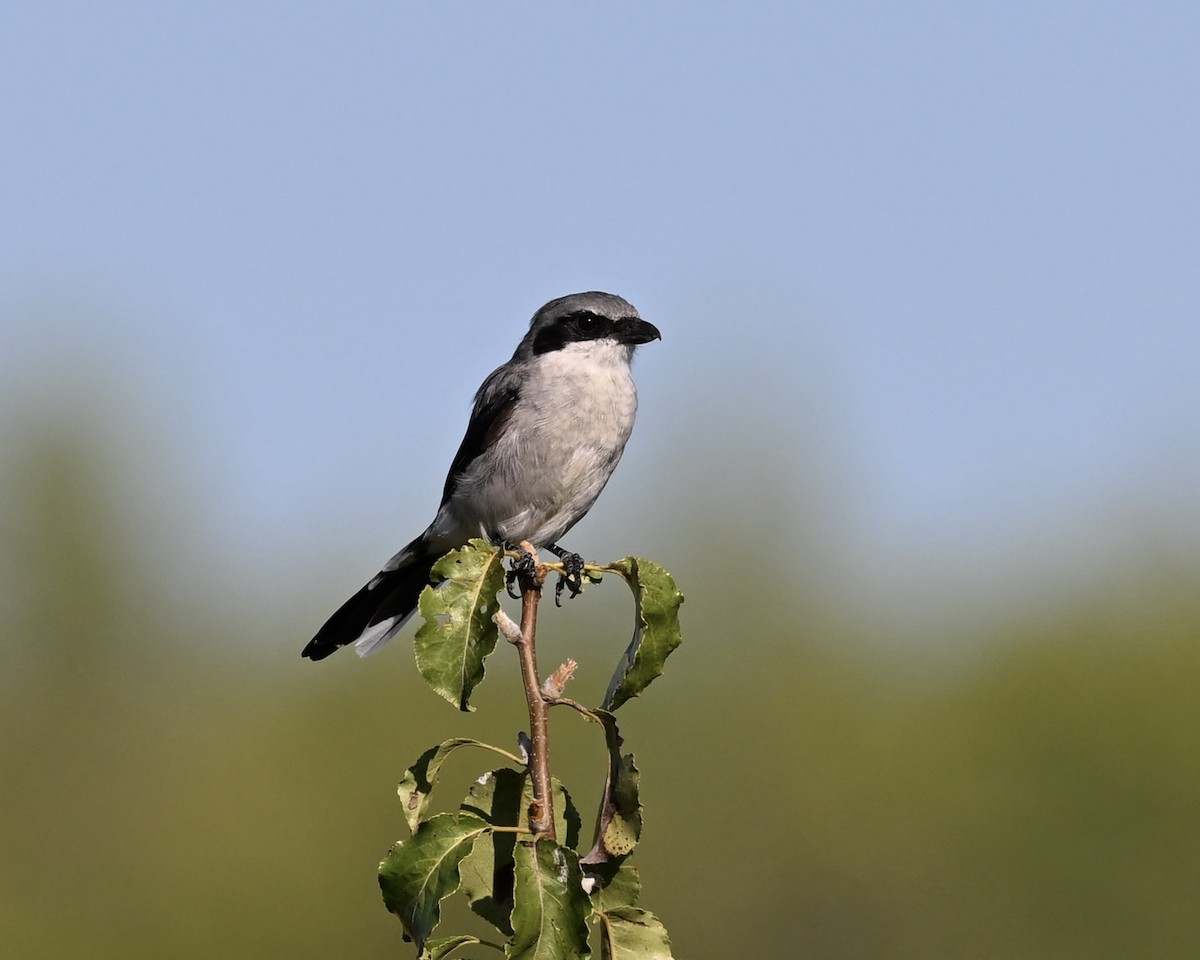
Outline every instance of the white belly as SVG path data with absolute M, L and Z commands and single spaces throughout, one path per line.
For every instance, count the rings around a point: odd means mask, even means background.
M 497 537 L 513 543 L 526 539 L 539 546 L 554 543 L 592 507 L 619 460 L 632 429 L 638 402 L 628 363 L 629 348 L 608 340 L 571 344 L 561 350 L 538 358 L 533 376 L 523 388 L 518 408 L 493 450 L 479 457 L 466 472 L 447 508 L 456 535 Z

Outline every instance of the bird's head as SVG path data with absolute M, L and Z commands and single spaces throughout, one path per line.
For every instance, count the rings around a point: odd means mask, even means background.
M 616 295 L 594 291 L 569 295 L 551 301 L 538 310 L 531 321 L 530 328 L 518 352 L 530 356 L 537 356 L 565 349 L 574 344 L 605 341 L 628 348 L 622 353 L 631 354 L 636 346 L 661 338 L 660 331 L 652 324 L 642 319 L 631 303 Z

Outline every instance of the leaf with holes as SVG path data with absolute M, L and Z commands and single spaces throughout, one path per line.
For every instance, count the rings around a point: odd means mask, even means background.
M 474 709 L 468 704 L 471 693 L 484 676 L 484 660 L 494 649 L 499 634 L 493 618 L 499 607 L 498 594 L 504 586 L 503 552 L 482 540 L 476 539 L 439 559 L 432 568 L 431 579 L 436 586 L 427 587 L 420 596 L 418 606 L 425 622 L 414 637 L 415 658 L 421 675 L 436 692 L 463 711 Z

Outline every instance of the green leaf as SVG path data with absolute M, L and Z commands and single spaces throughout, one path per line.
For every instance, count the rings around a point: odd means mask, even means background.
M 462 888 L 474 912 L 506 934 L 511 935 L 510 915 L 513 907 L 515 833 L 495 832 L 479 840 L 461 866 Z M 503 768 L 484 775 L 473 785 L 461 806 L 462 810 L 496 826 L 528 825 L 528 808 L 532 798 L 532 787 L 526 772 Z M 559 781 L 553 780 L 556 833 L 570 847 L 578 845 L 580 817 L 568 793 Z
M 618 860 L 613 860 L 603 864 L 587 865 L 585 876 L 596 879 L 596 884 L 590 895 L 595 910 L 603 912 L 620 907 L 635 906 L 641 894 L 641 880 L 637 868 L 626 864 Z
M 619 907 L 599 914 L 601 939 L 600 948 L 601 960 L 668 960 L 672 957 L 670 940 L 662 923 L 650 912 L 633 907 Z
M 638 695 L 661 673 L 666 659 L 681 642 L 679 608 L 684 598 L 670 574 L 659 565 L 644 559 L 629 557 L 609 565 L 608 569 L 619 574 L 634 592 L 636 611 L 635 629 L 632 639 L 611 679 L 603 704 L 605 710 L 615 710 L 628 700 Z
M 603 725 L 609 758 L 609 768 L 598 818 L 594 846 L 581 861 L 590 868 L 630 854 L 640 836 L 642 821 L 638 788 L 640 776 L 632 754 L 621 754 L 622 741 L 614 715 L 602 710 L 584 710 L 587 715 Z
M 425 751 L 412 766 L 406 770 L 398 786 L 398 792 L 410 830 L 415 831 L 423 818 L 428 807 L 430 794 L 437 781 L 442 765 L 452 753 L 465 746 L 476 746 L 507 756 L 515 762 L 519 762 L 517 758 L 498 748 L 471 738 L 453 738 Z
M 509 937 L 512 933 L 510 919 L 513 903 L 513 861 L 517 835 L 510 832 L 496 832 L 479 839 L 470 855 L 461 863 L 462 890 L 474 912 Z M 526 772 L 503 768 L 483 775 L 472 786 L 461 807 L 464 812 L 474 815 L 493 825 L 512 826 L 526 820 L 522 798 Z
M 433 564 L 431 579 L 439 588 L 427 587 L 420 595 L 418 608 L 425 621 L 413 640 L 416 660 L 421 675 L 436 692 L 464 711 L 474 709 L 469 706 L 470 693 L 484 676 L 484 660 L 494 649 L 499 632 L 492 618 L 500 606 L 497 596 L 504 585 L 503 552 L 482 540 L 474 539 L 459 550 L 452 551 Z
M 446 960 L 454 951 L 463 946 L 483 944 L 479 938 L 468 935 L 457 935 L 435 940 L 429 940 L 425 945 L 425 952 L 418 960 Z
M 582 877 L 576 853 L 548 840 L 519 842 L 515 852 L 515 905 L 512 915 L 513 934 L 508 953 L 509 960 L 583 960 L 589 956 L 586 921 L 590 911 L 590 903 L 582 887 Z
M 459 863 L 469 853 L 477 838 L 490 829 L 485 822 L 467 814 L 440 814 L 422 823 L 410 839 L 398 842 L 380 865 L 379 882 L 387 909 L 399 917 L 408 936 L 421 948 L 440 919 L 440 901 L 459 889 Z

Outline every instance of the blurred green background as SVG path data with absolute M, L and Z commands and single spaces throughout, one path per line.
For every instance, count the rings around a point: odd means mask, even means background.
M 686 639 L 662 680 L 623 711 L 623 730 L 642 767 L 647 828 L 635 859 L 644 873 L 645 904 L 665 918 L 680 956 L 931 957 L 1188 957 L 1200 947 L 1200 761 L 1196 745 L 1200 719 L 1200 568 L 1147 555 L 1135 541 L 1106 576 L 999 617 L 960 611 L 918 641 L 892 645 L 805 574 L 805 540 L 678 537 L 662 549 L 690 597 L 684 608 Z M 508 648 L 497 651 L 475 715 L 460 715 L 420 685 L 405 637 L 368 662 L 347 655 L 316 667 L 296 655 L 323 611 L 309 601 L 259 607 L 181 593 L 174 567 L 156 563 L 147 540 L 175 534 L 147 527 L 129 493 L 143 467 L 98 449 L 95 411 L 41 422 L 7 446 L 3 488 L 5 573 L 0 920 L 10 957 L 406 956 L 398 925 L 382 908 L 373 877 L 376 862 L 405 829 L 392 787 L 423 747 L 455 734 L 511 744 L 522 719 L 518 679 Z M 574 695 L 595 700 L 627 636 L 628 600 L 616 583 L 543 617 L 543 663 L 574 655 L 582 664 Z M 572 716 L 555 716 L 556 765 L 588 815 L 604 768 L 596 737 Z M 452 805 L 478 770 L 457 758 L 441 799 Z M 155 460 L 157 442 L 143 435 L 136 447 Z
M 6 0 L 0 10 L 0 948 L 4 958 L 410 956 L 376 889 L 375 865 L 405 829 L 393 787 L 426 746 L 458 734 L 512 744 L 523 720 L 511 650 L 496 651 L 474 715 L 459 715 L 418 682 L 407 633 L 367 662 L 346 653 L 313 665 L 298 652 L 327 615 L 430 519 L 477 383 L 509 354 L 538 305 L 573 290 L 608 289 L 628 297 L 665 335 L 638 353 L 639 423 L 619 471 L 569 545 L 598 561 L 638 553 L 667 566 L 685 591 L 684 644 L 647 694 L 622 709 L 622 729 L 642 768 L 644 903 L 664 919 L 681 958 L 1193 958 L 1200 955 L 1200 167 L 1199 6 L 1162 0 L 802 5 L 791 0 L 493 4 L 236 2 Z M 544 615 L 542 665 L 577 658 L 576 697 L 596 701 L 629 634 L 629 600 L 615 583 Z M 555 765 L 588 815 L 604 760 L 594 732 L 572 716 L 554 718 Z M 451 807 L 480 769 L 455 756 L 439 801 Z

